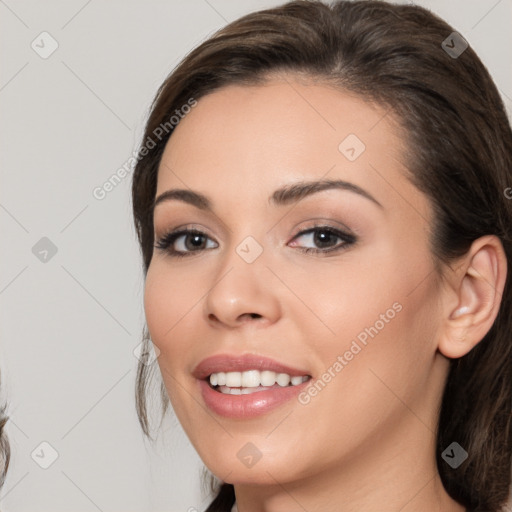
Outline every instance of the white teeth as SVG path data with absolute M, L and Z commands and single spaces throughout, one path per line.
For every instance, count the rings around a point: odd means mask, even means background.
M 242 374 L 239 372 L 227 372 L 226 375 L 226 386 L 231 387 L 240 387 L 242 384 Z
M 271 386 L 275 384 L 276 380 L 276 373 L 272 371 L 264 371 L 260 372 L 260 379 L 261 385 L 266 386 Z
M 259 371 L 255 370 L 250 370 L 252 371 L 246 371 L 241 374 L 241 385 L 245 388 L 254 387 L 258 387 L 260 384 L 260 376 Z
M 299 376 L 293 376 L 295 377 L 291 377 L 291 384 L 293 385 L 297 385 L 302 383 L 303 381 L 303 377 Z
M 240 388 L 241 392 L 241 394 L 249 394 L 257 391 L 261 391 L 269 389 L 270 388 L 259 387 L 252 387 L 244 388 Z
M 287 374 L 283 373 L 279 373 L 277 376 L 276 380 L 279 385 L 283 387 L 288 385 L 290 382 L 291 377 Z
M 269 389 L 271 388 L 263 387 L 259 387 L 237 388 L 231 388 L 227 386 L 219 386 L 218 390 L 222 393 L 225 394 L 237 395 L 246 394 L 250 394 L 255 392 L 264 391 Z
M 219 390 L 223 392 L 228 392 L 232 394 L 246 394 L 257 390 L 261 391 L 262 387 L 268 388 L 277 383 L 280 387 L 285 387 L 290 385 L 295 386 L 300 384 L 308 380 L 307 376 L 291 376 L 285 373 L 278 373 L 266 370 L 262 371 L 254 370 L 250 370 L 242 372 L 224 372 L 212 373 L 209 378 L 211 386 L 219 386 Z M 220 388 L 227 388 L 224 391 Z M 240 393 L 238 388 L 242 388 Z

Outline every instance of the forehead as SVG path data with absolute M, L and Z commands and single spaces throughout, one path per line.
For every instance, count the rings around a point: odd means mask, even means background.
M 253 159 L 257 156 L 285 157 L 289 151 L 306 158 L 310 154 L 316 156 L 316 149 L 338 156 L 340 143 L 351 133 L 361 140 L 367 149 L 380 150 L 385 148 L 396 149 L 400 142 L 396 127 L 390 125 L 387 110 L 380 106 L 366 102 L 359 96 L 321 84 L 308 84 L 290 78 L 268 80 L 265 84 L 251 86 L 229 85 L 202 97 L 195 108 L 180 122 L 168 144 L 172 159 L 177 160 L 188 154 L 187 158 L 193 157 L 194 145 L 201 144 L 201 155 L 208 153 L 219 153 L 218 148 L 222 146 L 222 154 L 227 158 Z
M 316 179 L 343 179 L 366 189 L 384 203 L 394 204 L 398 196 L 408 197 L 408 201 L 425 201 L 423 196 L 405 177 L 405 168 L 402 162 L 405 145 L 401 131 L 393 115 L 381 106 L 367 102 L 358 96 L 326 85 L 310 84 L 289 77 L 270 80 L 261 86 L 229 85 L 202 97 L 197 104 L 180 122 L 166 146 L 159 170 L 157 194 L 174 187 L 196 189 L 213 198 L 236 194 L 240 203 L 251 205 L 266 199 L 271 191 L 293 181 Z

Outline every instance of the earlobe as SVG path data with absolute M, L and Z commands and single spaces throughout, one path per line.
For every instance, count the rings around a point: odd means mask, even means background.
M 438 346 L 439 351 L 448 358 L 458 358 L 463 356 L 473 349 L 485 336 L 492 326 L 495 320 L 499 310 L 507 273 L 507 261 L 500 239 L 490 235 L 475 240 L 450 280 L 451 284 L 447 293 L 451 299 L 446 301 L 445 318 Z

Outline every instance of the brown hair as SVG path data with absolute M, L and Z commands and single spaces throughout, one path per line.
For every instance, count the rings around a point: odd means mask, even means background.
M 10 461 L 10 445 L 8 440 L 7 435 L 4 429 L 6 424 L 8 420 L 8 416 L 6 414 L 6 404 L 2 404 L 0 407 L 0 489 L 2 488 L 5 482 L 6 476 Z
M 438 262 L 447 264 L 465 254 L 475 239 L 490 234 L 498 236 L 503 244 L 509 268 L 512 263 L 512 200 L 507 200 L 505 192 L 512 183 L 512 133 L 500 95 L 487 70 L 470 46 L 455 58 L 441 44 L 455 31 L 450 25 L 424 8 L 413 5 L 395 5 L 380 1 L 338 1 L 329 5 L 316 1 L 297 0 L 275 8 L 249 14 L 229 24 L 188 54 L 162 84 L 153 103 L 143 140 L 154 137 L 155 130 L 192 97 L 197 99 L 228 84 L 257 84 L 277 73 L 289 72 L 354 93 L 387 109 L 399 120 L 407 147 L 406 164 L 411 180 L 431 201 L 435 214 L 431 240 L 432 253 Z M 436 457 L 442 482 L 450 496 L 471 510 L 482 512 L 499 511 L 507 499 L 510 485 L 512 449 L 511 413 L 512 393 L 512 291 L 509 271 L 498 317 L 485 338 L 466 356 L 452 361 L 439 415 Z M 132 192 L 134 220 L 142 252 L 144 272 L 148 269 L 153 253 L 153 203 L 156 191 L 158 166 L 166 143 L 172 133 L 170 129 L 145 156 L 139 156 L 133 175 Z M 137 410 L 142 428 L 149 435 L 145 393 L 151 368 L 140 362 L 136 386 Z M 455 470 L 441 459 L 441 453 L 453 441 L 457 442 L 468 452 L 468 458 Z M 208 508 L 208 512 L 229 510 L 234 501 L 233 485 L 223 484 L 217 497 Z M 168 403 L 165 388 L 160 384 L 165 413 Z M 144 343 L 150 343 L 145 327 Z

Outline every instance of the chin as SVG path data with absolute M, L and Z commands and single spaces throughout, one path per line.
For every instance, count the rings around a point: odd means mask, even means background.
M 297 458 L 298 452 L 294 446 L 288 447 L 281 442 L 275 445 L 264 439 L 252 438 L 252 440 L 245 438 L 230 438 L 230 442 L 217 446 L 218 450 L 205 452 L 200 450 L 198 452 L 205 465 L 216 477 L 225 482 L 235 485 L 274 485 L 278 482 L 283 483 L 301 479 L 311 472 L 314 463 L 308 465 L 305 460 Z

